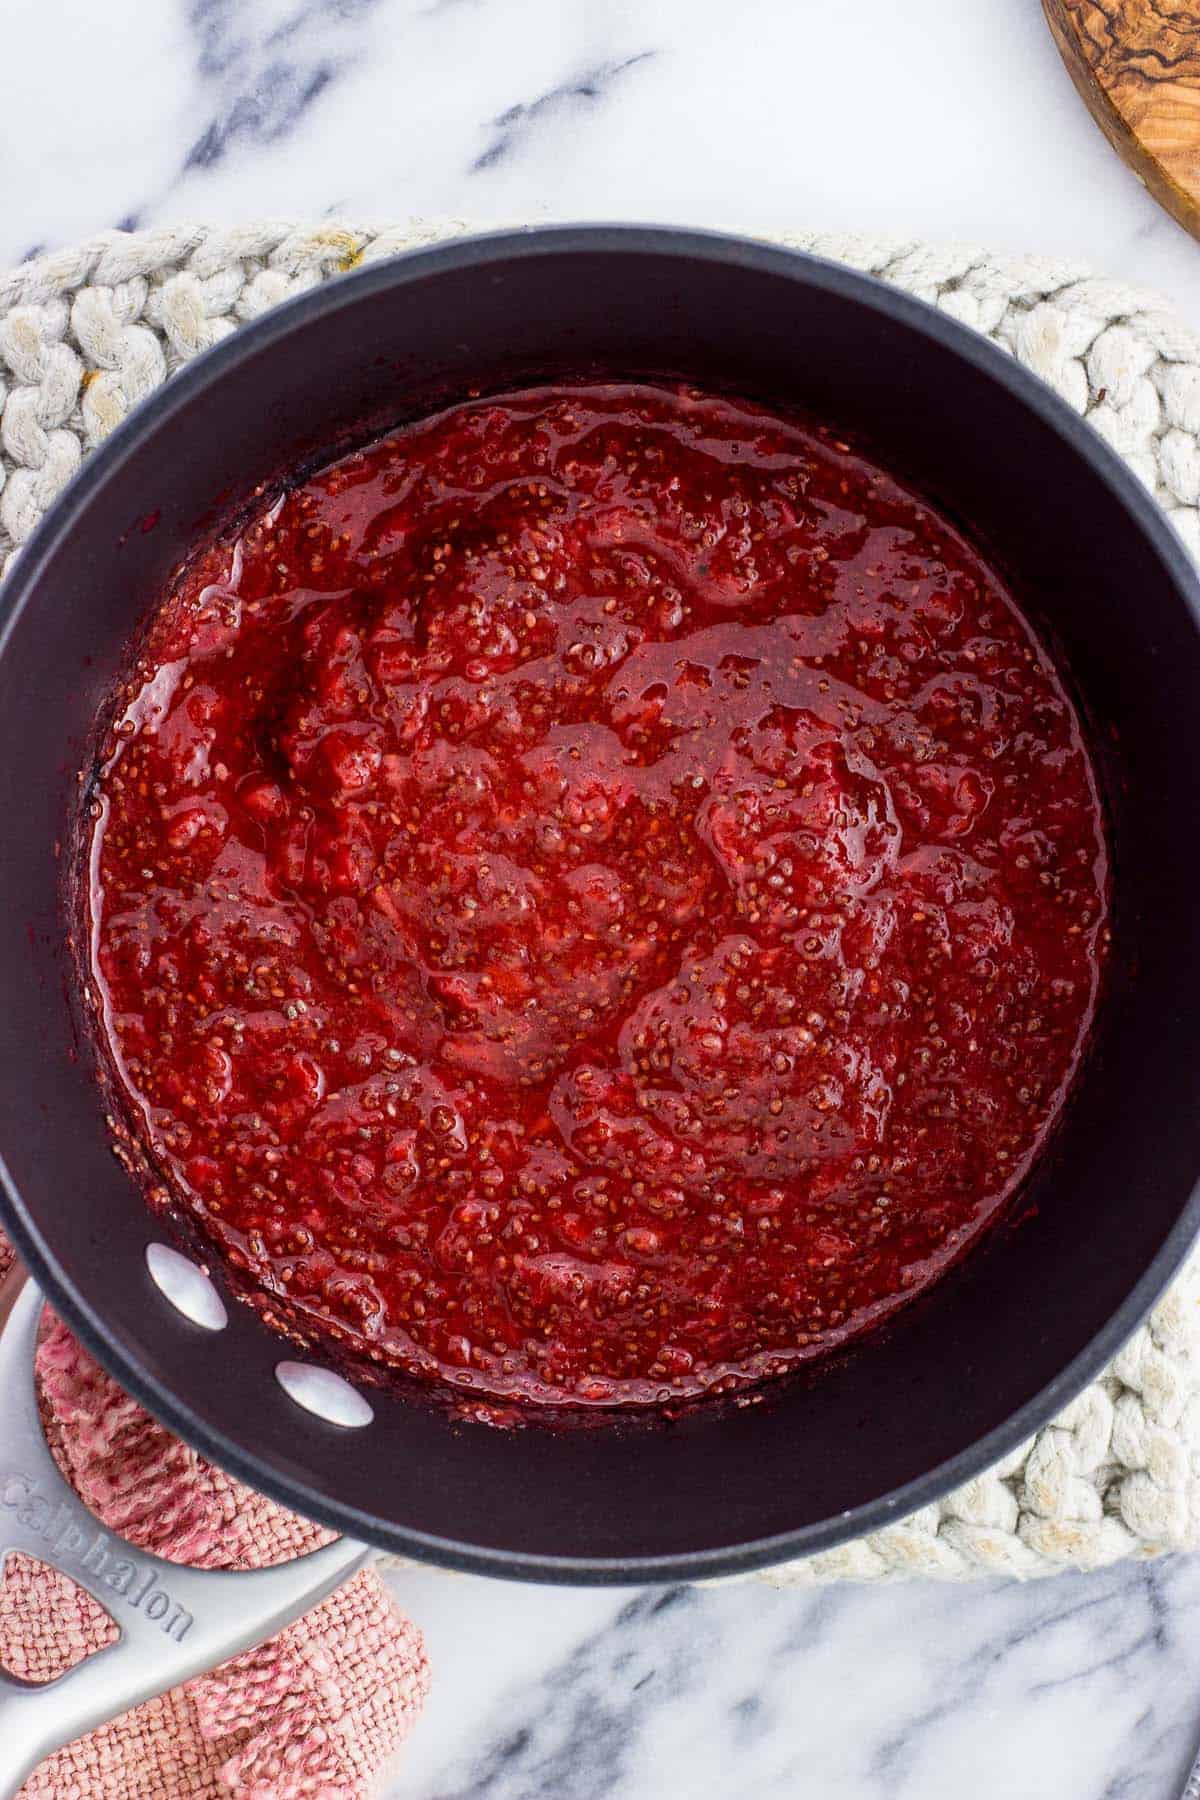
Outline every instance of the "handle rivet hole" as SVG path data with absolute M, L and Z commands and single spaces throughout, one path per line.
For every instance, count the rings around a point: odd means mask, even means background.
M 346 1379 L 330 1370 L 293 1361 L 283 1361 L 278 1364 L 275 1371 L 277 1380 L 291 1400 L 319 1418 L 345 1428 L 361 1428 L 373 1422 L 374 1410 L 364 1396 Z
M 228 1324 L 227 1310 L 212 1281 L 190 1258 L 161 1243 L 151 1243 L 146 1249 L 146 1262 L 151 1278 L 159 1290 L 175 1309 L 194 1324 L 210 1331 L 219 1331 Z

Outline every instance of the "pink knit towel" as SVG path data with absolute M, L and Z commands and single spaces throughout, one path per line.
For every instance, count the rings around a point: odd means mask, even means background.
M 271 1642 L 153 1701 L 59 1752 L 29 1779 L 23 1800 L 364 1800 L 377 1791 L 387 1763 L 419 1714 L 429 1682 L 420 1632 L 396 1612 L 376 1574 L 366 1570 Z M 201 1460 L 125 1395 L 55 1319 L 41 1341 L 39 1363 L 48 1439 L 64 1472 L 101 1521 L 146 1550 L 196 1566 L 246 1568 L 278 1562 L 327 1540 L 330 1534 L 268 1501 Z M 22 1678 L 43 1681 L 112 1639 L 113 1627 L 91 1596 L 45 1566 L 11 1557 L 0 1593 L 0 1663 Z M 12 1255 L 0 1237 L 0 1281 Z

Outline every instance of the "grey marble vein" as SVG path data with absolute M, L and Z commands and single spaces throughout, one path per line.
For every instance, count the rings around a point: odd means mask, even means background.
M 533 100 L 512 105 L 492 121 L 493 131 L 491 142 L 474 160 L 471 171 L 478 173 L 492 168 L 521 151 L 527 151 L 539 128 L 549 122 L 568 118 L 582 107 L 592 108 L 603 102 L 617 82 L 635 68 L 652 60 L 657 53 L 652 50 L 644 50 L 618 60 L 599 63 L 565 79 Z
M 236 147 L 276 142 L 298 127 L 313 104 L 362 49 L 353 30 L 382 0 L 298 0 L 279 11 L 242 0 L 192 0 L 187 16 L 196 47 L 196 72 L 211 96 L 212 115 L 183 158 L 182 169 L 208 168 L 221 161 Z
M 682 1693 L 691 1657 L 717 1646 L 702 1629 L 688 1641 L 668 1624 L 668 1615 L 689 1615 L 696 1625 L 695 1596 L 683 1587 L 640 1595 L 625 1606 L 612 1626 L 586 1641 L 554 1671 L 553 1681 L 542 1685 L 531 1707 L 519 1709 L 520 1724 L 493 1742 L 464 1778 L 439 1791 L 435 1800 L 511 1800 L 518 1795 L 554 1795 L 559 1800 L 601 1800 L 615 1792 L 627 1775 L 626 1754 L 651 1713 Z M 752 1692 L 733 1702 L 739 1728 L 744 1734 L 753 1718 L 761 1731 L 761 1698 Z

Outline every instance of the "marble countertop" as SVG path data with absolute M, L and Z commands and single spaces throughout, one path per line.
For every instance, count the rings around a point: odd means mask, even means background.
M 1076 97 L 1034 0 L 861 0 L 852 7 L 819 0 L 272 0 L 20 0 L 5 0 L 0 105 L 0 266 L 107 225 L 337 214 L 373 223 L 452 216 L 482 222 L 591 217 L 906 234 L 1084 256 L 1099 270 L 1159 286 L 1200 326 L 1200 251 L 1114 157 Z
M 1100 271 L 1158 287 L 1200 327 L 1200 251 L 1116 160 L 1077 100 L 1044 28 L 1039 0 L 736 0 L 133 0 L 6 0 L 0 67 L 0 266 L 112 224 L 337 214 L 369 223 L 454 216 L 478 222 L 595 217 L 893 233 L 1082 255 Z M 1030 1584 L 773 1590 L 756 1583 L 723 1589 L 607 1592 L 518 1588 L 421 1569 L 392 1575 L 396 1595 L 427 1629 L 436 1687 L 389 1792 L 397 1800 L 960 1800 L 1176 1800 L 1200 1731 L 1200 1557 Z
M 427 1571 L 396 1573 L 394 1591 L 424 1626 L 435 1677 L 428 1711 L 412 1737 L 389 1800 L 966 1800 L 1180 1800 L 1200 1718 L 1200 1555 L 1019 1585 L 906 1583 L 882 1588 L 771 1589 L 757 1582 L 721 1588 L 594 1592 L 532 1589 Z

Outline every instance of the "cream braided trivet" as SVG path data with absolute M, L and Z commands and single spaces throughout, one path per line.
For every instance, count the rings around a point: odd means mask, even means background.
M 352 268 L 465 229 L 274 223 L 221 229 L 187 226 L 130 234 L 111 232 L 0 275 L 0 568 L 5 567 L 84 456 L 142 398 L 189 358 L 283 299 Z M 899 1525 L 825 1554 L 768 1572 L 768 1580 L 809 1583 L 923 1574 L 958 1579 L 987 1574 L 1029 1577 L 1200 1544 L 1200 1255 L 1198 1251 L 1175 1286 L 1102 1377 L 1057 1419 L 995 1469 Z M 1002 257 L 968 246 L 779 233 L 780 239 L 881 275 L 982 331 L 1045 379 L 1110 441 L 1157 496 L 1194 554 L 1200 559 L 1200 340 L 1152 292 L 1093 277 L 1077 263 L 1044 257 Z

